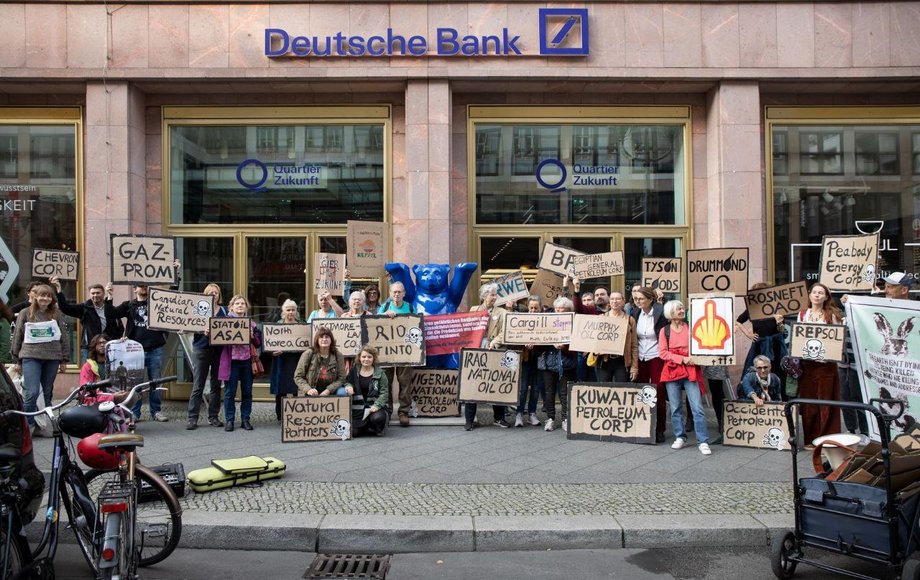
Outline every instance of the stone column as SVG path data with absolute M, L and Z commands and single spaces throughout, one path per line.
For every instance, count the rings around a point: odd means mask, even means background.
M 706 204 L 706 222 L 695 224 L 695 247 L 750 247 L 749 281 L 753 283 L 766 279 L 766 228 L 773 225 L 765 223 L 765 194 L 762 170 L 763 166 L 760 95 L 758 83 L 749 81 L 724 81 L 707 95 L 706 148 L 706 196 L 701 202 Z

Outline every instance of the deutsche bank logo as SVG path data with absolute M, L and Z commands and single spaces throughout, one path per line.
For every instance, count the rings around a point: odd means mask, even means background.
M 587 56 L 589 52 L 589 37 L 588 12 L 586 8 L 539 8 L 540 55 L 549 55 Z

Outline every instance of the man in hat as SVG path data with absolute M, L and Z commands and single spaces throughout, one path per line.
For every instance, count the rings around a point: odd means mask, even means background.
M 909 292 L 913 283 L 913 276 L 903 272 L 894 272 L 883 279 L 885 283 L 884 291 L 886 298 L 895 299 L 909 299 Z

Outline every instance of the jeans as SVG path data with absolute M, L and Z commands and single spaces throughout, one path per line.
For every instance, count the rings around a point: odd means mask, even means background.
M 54 380 L 59 369 L 61 361 L 24 358 L 21 362 L 23 378 L 24 398 L 24 411 L 29 412 L 37 411 L 37 400 L 41 393 L 46 407 L 51 405 Z M 34 426 L 34 417 L 28 417 L 29 424 Z
M 532 414 L 536 413 L 538 393 L 537 378 L 538 374 L 535 359 L 532 363 L 529 361 L 523 364 L 521 368 L 521 378 L 518 404 L 515 413 L 524 414 L 526 404 L 526 412 Z
M 198 420 L 200 412 L 200 408 L 206 384 L 210 377 L 210 396 L 208 404 L 208 419 L 218 419 L 221 405 L 221 387 L 218 379 L 219 361 L 222 348 L 205 347 L 201 349 L 194 349 L 193 354 L 195 361 L 193 372 L 193 388 L 189 399 L 188 412 L 188 418 Z
M 702 396 L 698 384 L 687 379 L 667 382 L 666 386 L 671 412 L 672 428 L 676 438 L 686 439 L 686 433 L 683 420 L 683 411 L 682 390 L 686 391 L 688 403 L 692 412 L 694 426 L 698 444 L 708 442 L 708 434 L 706 420 L 702 402 Z
M 595 369 L 587 365 L 587 353 L 579 352 L 576 359 L 576 374 L 575 378 L 580 382 L 593 382 L 597 381 Z
M 231 360 L 230 377 L 226 385 L 224 396 L 224 412 L 226 424 L 233 424 L 236 412 L 235 399 L 238 381 L 241 386 L 241 396 L 240 413 L 242 421 L 249 421 L 252 408 L 252 394 L 253 380 L 251 360 Z
M 468 403 L 464 403 L 464 414 L 466 422 L 471 422 L 475 420 L 477 412 L 477 403 Z M 492 405 L 494 421 L 497 422 L 504 420 L 506 412 L 507 406 L 503 405 Z
M 625 365 L 625 359 L 621 356 L 616 356 L 610 355 L 605 363 L 598 363 L 595 369 L 598 382 L 609 382 L 624 383 L 629 381 L 629 372 Z
M 164 352 L 163 346 L 145 352 L 144 359 L 145 368 L 147 372 L 148 380 L 160 379 Z M 161 411 L 161 400 L 159 391 L 154 388 L 149 390 L 149 409 L 151 418 Z M 135 417 L 139 418 L 141 413 L 143 399 L 139 398 L 132 408 L 132 412 Z

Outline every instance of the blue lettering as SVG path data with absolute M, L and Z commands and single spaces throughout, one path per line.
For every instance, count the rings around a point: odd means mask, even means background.
M 385 39 L 381 36 L 371 36 L 367 42 L 367 51 L 369 55 L 376 56 L 382 56 L 386 54 L 386 50 Z M 374 48 L 375 45 L 379 46 L 379 48 Z
M 408 52 L 415 56 L 423 56 L 427 51 L 427 42 L 425 38 L 421 36 L 415 35 L 408 38 Z
M 296 36 L 291 42 L 291 52 L 296 56 L 307 56 L 310 52 L 310 42 L 308 38 L 303 36 Z
M 498 55 L 503 54 L 501 45 L 500 40 L 498 36 L 482 36 L 482 55 L 489 54 L 489 52 L 494 50 L 493 54 Z M 493 45 L 494 49 L 489 49 L 489 45 L 490 41 Z
M 289 36 L 283 29 L 265 29 L 265 55 L 271 57 L 282 56 L 288 52 L 289 44 Z M 272 40 L 274 36 L 279 36 L 282 40 L 281 47 L 277 50 L 272 50 Z
M 503 28 L 503 46 L 504 54 L 509 54 L 513 53 L 518 55 L 522 54 L 520 50 L 516 45 L 520 38 L 520 36 L 516 35 L 509 39 L 510 34 L 507 28 Z
M 437 54 L 450 56 L 451 55 L 456 55 L 459 50 L 459 45 L 457 41 L 458 34 L 457 30 L 449 28 L 438 28 L 436 32 L 437 36 Z
M 402 46 L 398 50 L 399 54 L 404 56 L 406 53 L 406 41 L 404 37 L 400 35 L 394 35 L 392 28 L 387 28 L 387 55 L 392 56 L 397 52 L 396 45 L 398 44 Z
M 348 39 L 349 50 L 348 52 L 353 56 L 363 56 L 366 52 L 364 42 L 364 38 L 359 36 L 355 36 Z

